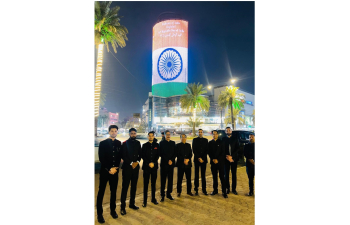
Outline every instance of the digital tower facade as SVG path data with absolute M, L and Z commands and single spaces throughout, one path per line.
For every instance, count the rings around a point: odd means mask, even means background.
M 153 26 L 153 32 L 152 64 L 152 95 L 155 96 L 166 97 L 185 94 L 184 88 L 186 88 L 188 81 L 188 22 L 181 19 L 170 19 L 159 22 Z

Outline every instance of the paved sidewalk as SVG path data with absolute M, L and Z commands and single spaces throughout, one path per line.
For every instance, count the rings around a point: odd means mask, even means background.
M 143 193 L 136 195 L 135 204 L 140 207 L 139 211 L 128 208 L 130 193 L 128 193 L 126 204 L 126 210 L 127 214 L 123 216 L 120 213 L 120 203 L 117 199 L 117 207 L 118 219 L 113 219 L 110 215 L 109 203 L 105 202 L 103 205 L 105 222 L 106 225 L 113 224 L 125 224 L 129 225 L 146 224 L 172 224 L 176 225 L 195 224 L 233 224 L 238 225 L 243 224 L 250 225 L 254 225 L 255 221 L 255 197 L 246 196 L 249 190 L 247 174 L 246 175 L 245 167 L 237 168 L 237 189 L 238 195 L 229 194 L 227 199 L 223 198 L 221 191 L 221 184 L 219 179 L 219 194 L 212 196 L 211 195 L 205 196 L 199 190 L 199 196 L 190 196 L 186 195 L 185 180 L 184 178 L 181 197 L 177 197 L 175 184 L 172 195 L 176 199 L 172 201 L 166 198 L 164 202 L 160 202 L 160 190 L 156 189 L 156 197 L 159 203 L 158 205 L 151 204 L 151 191 L 148 192 L 148 203 L 146 208 L 142 208 Z M 212 190 L 213 183 L 212 176 L 207 176 L 207 190 L 209 194 Z M 95 224 L 99 224 L 96 217 L 96 206 L 95 209 Z M 106 193 L 110 190 L 106 188 Z M 201 190 L 201 182 L 199 187 Z M 174 177 L 174 182 L 177 180 Z M 143 182 L 142 179 L 138 181 Z M 193 188 L 193 179 L 192 186 Z

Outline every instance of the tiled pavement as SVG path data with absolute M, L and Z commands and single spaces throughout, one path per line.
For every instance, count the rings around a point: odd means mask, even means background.
M 139 211 L 128 208 L 128 200 L 130 196 L 128 192 L 126 206 L 126 210 L 127 214 L 123 216 L 120 213 L 120 203 L 117 198 L 117 207 L 118 219 L 113 219 L 109 214 L 109 203 L 105 202 L 103 205 L 105 222 L 106 225 L 113 224 L 126 224 L 130 225 L 145 224 L 172 224 L 176 225 L 189 224 L 233 224 L 238 225 L 242 224 L 253 225 L 255 220 L 255 197 L 246 196 L 249 190 L 248 183 L 248 179 L 245 171 L 245 167 L 237 168 L 237 189 L 238 195 L 229 194 L 226 200 L 221 194 L 221 184 L 219 179 L 219 194 L 214 196 L 209 195 L 205 196 L 199 190 L 199 196 L 186 196 L 185 179 L 183 181 L 183 189 L 181 197 L 177 197 L 175 184 L 172 195 L 176 199 L 172 201 L 166 198 L 164 202 L 160 202 L 160 192 L 158 188 L 156 191 L 156 197 L 159 203 L 158 205 L 151 204 L 151 191 L 148 192 L 148 204 L 146 208 L 142 208 L 143 193 L 136 194 L 135 204 L 140 207 Z M 212 185 L 213 181 L 211 176 L 207 176 L 207 190 L 209 194 L 212 190 Z M 96 217 L 96 208 L 95 211 L 95 224 L 99 224 Z M 138 181 L 143 182 L 142 178 Z M 176 183 L 176 177 L 173 182 Z M 109 192 L 108 188 L 105 192 Z M 192 186 L 193 188 L 193 179 Z

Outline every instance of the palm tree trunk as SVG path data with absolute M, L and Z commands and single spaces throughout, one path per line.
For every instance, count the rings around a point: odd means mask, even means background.
M 97 119 L 99 115 L 99 111 L 101 90 L 101 81 L 102 71 L 103 53 L 103 44 L 99 44 L 98 51 L 97 64 L 96 68 L 95 87 L 95 96 L 94 100 L 95 104 L 94 103 L 95 119 L 95 138 L 97 135 Z
M 223 127 L 222 124 L 223 126 L 222 121 L 222 113 L 223 109 L 221 109 L 221 122 L 220 126 L 221 130 Z
M 195 132 L 196 118 L 196 108 L 194 108 L 194 112 L 193 117 L 194 117 L 193 126 L 193 131 L 192 134 L 193 132 L 193 137 L 195 137 Z
M 232 129 L 235 130 L 235 122 L 234 124 L 235 120 L 234 122 L 233 112 L 232 99 L 230 99 L 230 105 L 231 113 L 231 117 Z

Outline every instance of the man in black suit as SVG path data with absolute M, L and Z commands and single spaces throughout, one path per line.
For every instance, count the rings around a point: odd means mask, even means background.
M 195 189 L 195 195 L 198 195 L 199 179 L 199 167 L 201 170 L 202 186 L 202 190 L 205 195 L 207 195 L 206 186 L 206 166 L 208 161 L 207 158 L 208 150 L 209 146 L 208 143 L 208 139 L 204 138 L 203 135 L 203 130 L 199 128 L 199 137 L 193 139 L 193 142 L 192 147 L 194 156 L 195 172 L 194 187 L 195 185 L 194 191 Z
M 227 193 L 228 195 L 230 192 L 230 183 L 229 178 L 230 174 L 230 170 L 231 168 L 232 184 L 232 193 L 236 195 L 239 194 L 236 192 L 237 178 L 237 164 L 239 159 L 238 155 L 239 145 L 238 141 L 236 138 L 232 137 L 232 131 L 230 127 L 226 127 L 225 131 L 227 136 L 222 139 L 225 145 L 225 156 L 226 154 L 225 166 L 224 170 Z
M 130 137 L 127 141 L 123 142 L 122 149 L 122 155 L 123 163 L 122 167 L 123 171 L 122 173 L 123 179 L 122 185 L 121 200 L 121 214 L 124 215 L 126 214 L 125 203 L 130 182 L 131 180 L 131 185 L 130 198 L 129 207 L 136 210 L 140 208 L 135 205 L 135 199 L 138 177 L 140 168 L 139 163 L 141 159 L 141 146 L 140 142 L 136 138 L 136 132 L 137 132 L 135 128 L 131 128 L 129 131 L 129 135 Z
M 173 187 L 173 175 L 175 162 L 176 154 L 175 147 L 175 142 L 170 140 L 170 131 L 166 130 L 168 131 L 165 131 L 166 139 L 160 142 L 160 153 L 161 161 L 160 165 L 161 183 L 161 202 L 164 202 L 165 192 L 165 187 L 166 179 L 168 179 L 167 192 L 167 193 L 166 197 L 170 199 L 170 200 L 174 200 L 174 199 L 171 195 Z
M 110 213 L 113 218 L 118 218 L 116 211 L 116 194 L 117 190 L 118 182 L 119 165 L 121 160 L 121 142 L 118 140 L 116 138 L 118 131 L 118 127 L 115 125 L 110 125 L 109 128 L 109 133 L 110 137 L 105 140 L 100 142 L 98 152 L 100 163 L 101 161 L 100 178 L 99 191 L 98 191 L 96 207 L 97 207 L 97 215 L 99 223 L 104 223 L 102 203 L 107 183 L 108 181 L 109 183 L 111 193 L 110 198 Z
M 224 173 L 225 153 L 224 144 L 222 140 L 218 139 L 218 133 L 217 129 L 212 131 L 213 137 L 214 139 L 209 142 L 209 154 L 211 166 L 211 169 L 213 177 L 213 192 L 210 194 L 213 195 L 218 194 L 218 186 L 217 173 L 219 172 L 220 181 L 221 181 L 222 190 L 222 194 L 224 198 L 228 197 L 226 193 L 226 183 L 224 177 Z
M 177 185 L 177 189 L 178 197 L 180 197 L 182 190 L 182 182 L 184 173 L 185 173 L 187 185 L 187 194 L 191 196 L 193 196 L 192 192 L 191 191 L 191 170 L 192 164 L 191 160 L 192 158 L 192 154 L 191 145 L 188 143 L 186 143 L 187 136 L 184 134 L 179 135 L 181 139 L 181 143 L 176 144 L 177 160 L 176 165 L 178 168 Z
M 255 167 L 255 135 L 251 134 L 249 136 L 250 143 L 246 145 L 245 146 L 244 151 L 244 155 L 246 158 L 246 171 L 248 176 L 249 182 L 249 188 L 250 190 L 248 196 L 253 196 L 254 194 L 254 185 Z
M 155 197 L 156 183 L 158 166 L 159 152 L 159 145 L 156 138 L 154 138 L 154 131 L 152 131 L 148 133 L 148 140 L 150 141 L 144 144 L 143 143 L 141 157 L 143 161 L 142 170 L 143 168 L 144 190 L 144 194 L 143 207 L 147 207 L 147 201 L 148 187 L 150 176 L 151 178 L 151 186 L 152 198 L 151 202 L 157 205 L 158 203 Z

